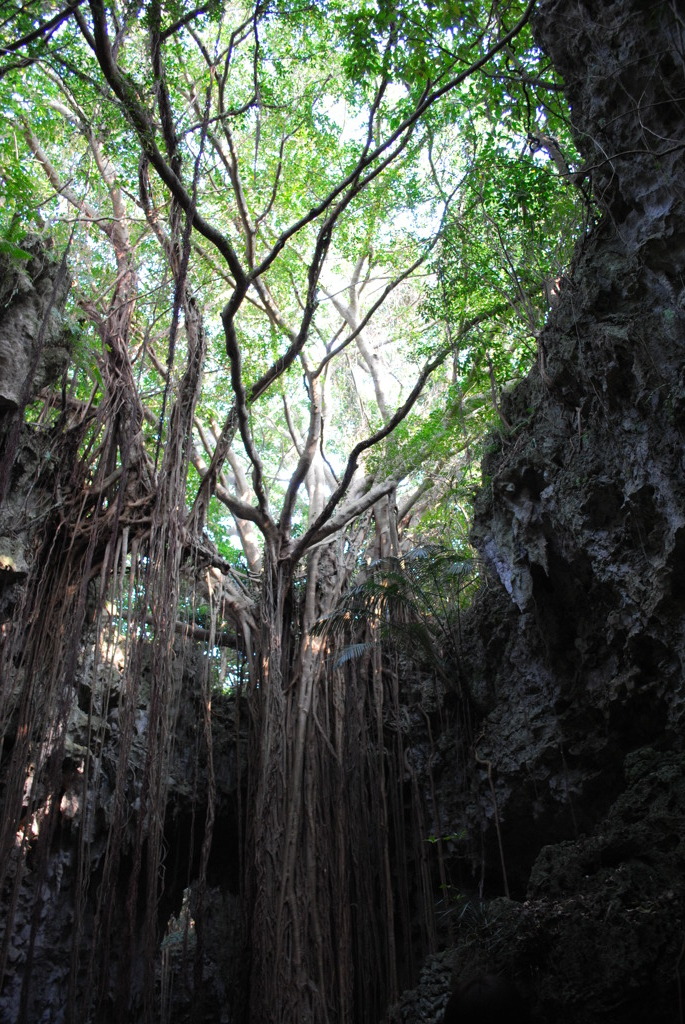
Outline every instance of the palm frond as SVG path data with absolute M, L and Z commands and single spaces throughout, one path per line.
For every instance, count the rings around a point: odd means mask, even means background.
M 334 663 L 334 667 L 338 668 L 350 661 L 358 659 L 371 652 L 376 647 L 376 643 L 372 641 L 367 641 L 348 645 L 343 649 Z
M 376 635 L 374 641 L 352 642 L 345 647 L 336 664 L 340 665 L 367 652 L 377 641 L 388 642 L 406 655 L 429 662 L 439 675 L 443 674 L 445 664 L 456 660 L 459 630 L 459 615 L 467 600 L 466 595 L 477 575 L 475 560 L 459 558 L 452 550 L 433 545 L 422 545 L 401 557 L 389 556 L 378 559 L 364 568 L 363 578 L 347 591 L 335 609 L 316 623 L 312 631 L 317 635 L 328 634 L 339 640 L 344 636 L 351 640 L 361 631 L 373 626 Z

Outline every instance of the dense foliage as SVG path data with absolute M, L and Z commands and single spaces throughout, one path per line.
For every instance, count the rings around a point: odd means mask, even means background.
M 403 495 L 412 522 L 432 508 L 423 529 L 435 528 L 437 498 L 448 491 L 463 505 L 477 459 L 476 440 L 497 417 L 498 394 L 531 363 L 550 285 L 562 274 L 583 212 L 569 175 L 574 160 L 554 77 L 531 42 L 527 25 L 504 46 L 501 40 L 523 14 L 522 5 L 436 4 L 208 4 L 193 9 L 156 2 L 141 8 L 93 3 L 59 11 L 45 2 L 24 4 L 4 18 L 0 102 L 6 126 L 0 153 L 2 244 L 19 258 L 22 232 L 38 230 L 68 250 L 74 282 L 70 309 L 76 359 L 67 391 L 73 401 L 102 401 L 101 326 L 111 312 L 111 294 L 124 259 L 132 276 L 127 351 L 143 418 L 146 452 L 157 462 L 171 399 L 186 366 L 181 294 L 192 294 L 207 335 L 187 501 L 189 510 L 210 469 L 203 507 L 211 536 L 225 558 L 244 547 L 254 568 L 262 541 L 231 519 L 252 504 L 296 534 L 304 534 L 312 495 L 291 482 L 309 435 L 317 434 L 322 485 L 319 501 L 328 501 L 345 469 L 353 470 L 337 505 L 358 512 L 349 490 L 377 493 L 405 481 Z M 215 457 L 217 437 L 231 446 Z

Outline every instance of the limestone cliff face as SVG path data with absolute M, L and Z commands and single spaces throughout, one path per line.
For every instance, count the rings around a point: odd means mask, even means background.
M 76 969 L 76 998 L 88 1004 L 86 993 L 92 996 L 92 963 L 105 947 L 97 916 L 97 888 L 101 880 L 115 807 L 117 765 L 121 746 L 123 668 L 128 649 L 125 636 L 112 632 L 102 636 L 86 635 L 73 686 L 61 766 L 54 792 L 46 797 L 55 806 L 51 837 L 40 858 L 22 848 L 19 836 L 8 856 L 0 899 L 0 921 L 8 921 L 11 906 L 13 929 L 7 940 L 0 1003 L 0 1021 L 63 1024 L 76 1018 L 70 1000 L 70 974 Z M 193 992 L 192 975 L 196 944 L 194 894 L 188 885 L 197 873 L 202 834 L 196 823 L 206 811 L 207 773 L 199 742 L 200 716 L 198 681 L 202 676 L 201 656 L 187 644 L 176 643 L 175 674 L 184 701 L 175 726 L 176 749 L 170 764 L 170 795 L 165 808 L 165 838 L 168 851 L 162 897 L 159 904 L 161 943 L 155 981 L 164 991 L 164 1021 L 189 1020 L 193 1007 L 198 1020 L 220 1021 L 227 979 L 235 978 L 240 955 L 236 937 L 239 931 L 238 865 L 234 854 L 238 776 L 234 701 L 216 694 L 213 734 L 216 747 L 215 840 L 209 863 L 211 919 L 207 925 L 202 997 Z M 143 774 L 148 744 L 149 702 L 143 695 L 137 706 L 125 798 L 132 810 L 140 806 Z M 119 941 L 107 948 L 107 965 L 113 982 L 130 952 L 122 939 L 127 933 L 126 901 L 120 895 L 112 909 Z M 136 822 L 132 814 L 120 839 L 129 859 L 136 849 Z M 145 690 L 152 673 L 152 647 L 144 651 L 139 667 Z M 106 1007 L 87 1018 L 99 1024 L 124 1019 Z M 78 865 L 85 856 L 91 883 L 81 890 Z M 15 742 L 16 720 L 10 720 L 4 736 L 7 746 Z M 75 935 L 79 935 L 77 968 L 70 952 Z M 135 978 L 135 1000 L 142 1002 L 141 979 Z M 47 824 L 34 815 L 35 836 Z M 83 779 L 88 749 L 91 753 L 89 776 Z M 5 807 L 5 786 L 0 787 L 0 804 Z M 132 1009 L 129 1020 L 141 1019 Z
M 45 477 L 50 475 L 49 447 L 38 434 L 20 428 L 20 412 L 40 388 L 57 380 L 68 364 L 69 352 L 62 315 L 69 288 L 68 275 L 45 242 L 30 234 L 23 242 L 25 258 L 10 257 L 0 252 L 0 620 L 7 616 L 15 600 L 17 587 L 25 578 L 36 532 L 51 501 Z
M 529 988 L 541 1018 L 557 1021 L 676 1021 L 678 1016 L 685 894 L 685 805 L 682 788 L 685 709 L 685 22 L 676 5 L 629 0 L 542 0 L 534 16 L 537 38 L 564 77 L 577 139 L 602 217 L 582 242 L 540 343 L 539 365 L 507 399 L 504 411 L 512 433 L 496 439 L 486 461 L 473 538 L 496 580 L 469 617 L 464 651 L 465 677 L 489 708 L 479 740 L 467 817 L 474 832 L 485 831 L 487 891 L 503 891 L 496 824 L 499 828 L 510 894 L 533 902 L 499 906 L 494 945 L 478 951 L 517 973 Z M 463 950 L 456 969 L 469 965 Z
M 69 281 L 64 267 L 60 267 L 43 241 L 36 236 L 29 236 L 22 242 L 27 259 L 0 255 L 0 410 L 15 409 L 27 401 L 41 387 L 57 378 L 67 365 L 69 353 L 64 344 L 61 313 L 69 286 Z

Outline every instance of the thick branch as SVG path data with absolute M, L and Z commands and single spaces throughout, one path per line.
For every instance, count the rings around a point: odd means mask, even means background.
M 50 160 L 38 139 L 33 132 L 27 120 L 23 124 L 25 137 L 30 148 L 36 159 L 42 166 L 46 176 L 58 195 L 62 195 L 81 215 L 84 219 L 99 228 L 108 238 L 112 238 L 112 221 L 110 217 L 101 217 L 97 211 L 86 201 L 81 198 L 70 186 L 62 183 L 56 169 Z
M 349 456 L 345 471 L 340 483 L 329 499 L 321 513 L 288 555 L 293 561 L 297 561 L 308 548 L 344 525 L 339 516 L 332 520 L 333 513 L 345 496 L 359 465 L 359 460 L 363 452 L 375 446 L 391 434 L 394 430 L 407 416 L 421 394 L 429 378 L 473 327 L 511 308 L 509 303 L 502 303 L 472 318 L 463 325 L 457 336 L 446 345 L 430 360 L 426 363 L 408 397 L 389 420 L 377 431 L 356 445 Z M 394 476 L 379 485 L 379 492 L 375 500 L 387 493 L 399 482 Z M 345 522 L 370 506 L 374 502 L 364 503 L 364 498 L 354 505 L 354 512 L 348 515 L 346 509 Z M 357 504 L 364 506 L 357 510 Z
M 0 46 L 0 54 L 9 54 L 17 51 L 44 35 L 57 28 L 67 20 L 71 15 L 85 0 L 76 0 L 70 4 L 47 21 L 39 25 L 31 32 L 16 40 L 12 43 L 6 46 Z
M 309 396 L 310 404 L 310 419 L 307 440 L 299 459 L 297 467 L 290 480 L 283 504 L 281 516 L 278 524 L 281 531 L 288 531 L 293 510 L 298 491 L 310 468 L 317 451 L 321 431 L 322 409 L 318 381 L 308 375 Z
M 124 77 L 113 56 L 108 34 L 103 0 L 89 0 L 93 21 L 93 38 L 96 56 L 107 82 L 122 106 L 138 136 L 143 150 L 166 186 L 184 211 L 192 216 L 193 226 L 216 247 L 225 259 L 237 283 L 245 283 L 245 274 L 241 263 L 228 238 L 206 220 L 196 209 L 193 200 L 174 171 L 165 160 L 154 139 L 154 129 L 136 93 L 136 87 Z
M 218 482 L 213 486 L 213 491 L 216 496 L 229 510 L 236 520 L 241 520 L 253 522 L 261 528 L 263 526 L 258 510 L 246 502 L 232 495 L 224 483 Z M 210 469 L 194 447 L 191 451 L 191 459 L 196 470 L 204 480 Z

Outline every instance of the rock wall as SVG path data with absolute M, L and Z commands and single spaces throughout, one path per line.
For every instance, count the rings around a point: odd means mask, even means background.
M 29 235 L 22 244 L 27 259 L 0 254 L 0 410 L 15 409 L 24 404 L 41 387 L 55 380 L 66 367 L 70 355 L 64 340 L 61 314 L 69 287 L 66 269 L 55 260 L 45 242 L 36 236 Z
M 463 939 L 455 954 L 456 975 L 467 975 L 483 963 L 514 975 L 528 992 L 538 1019 L 558 1022 L 681 1021 L 685 923 L 685 805 L 683 801 L 685 595 L 685 20 L 675 4 L 625 0 L 542 0 L 534 15 L 537 37 L 565 79 L 576 136 L 602 217 L 582 242 L 541 340 L 538 366 L 504 402 L 511 433 L 491 439 L 473 537 L 493 578 L 465 625 L 464 677 L 490 708 L 475 743 L 466 821 L 484 850 L 483 893 L 486 899 L 504 891 L 503 872 L 513 899 L 483 904 L 489 924 L 476 948 Z M 443 772 L 442 799 L 450 805 L 456 780 Z
M 98 895 L 114 812 L 116 774 L 121 740 L 122 672 L 128 649 L 124 635 L 95 636 L 86 636 L 74 686 L 60 773 L 53 792 L 43 794 L 52 817 L 34 815 L 33 821 L 23 823 L 0 886 L 0 921 L 13 917 L 0 1000 L 0 1020 L 66 1024 L 74 1013 L 103 1024 L 119 1019 L 105 997 L 94 1015 L 82 1016 L 93 1002 L 91 954 L 99 955 L 104 939 L 98 932 Z M 214 698 L 213 733 L 216 787 L 215 820 L 209 863 L 203 963 L 204 979 L 201 999 L 194 993 L 193 976 L 197 939 L 195 920 L 197 896 L 192 887 L 197 878 L 207 798 L 207 769 L 201 734 L 201 702 L 202 655 L 190 645 L 178 641 L 174 666 L 182 699 L 175 729 L 176 746 L 170 766 L 169 793 L 164 822 L 166 852 L 163 889 L 158 909 L 161 943 L 156 978 L 164 1022 L 221 1021 L 227 986 L 238 973 L 241 927 L 237 839 L 240 771 L 237 762 L 235 699 L 217 692 Z M 132 861 L 138 840 L 135 810 L 139 807 L 148 740 L 149 707 L 147 685 L 152 669 L 152 650 L 148 648 L 141 660 L 142 693 L 135 711 L 135 725 L 125 798 L 132 812 L 121 840 L 124 853 L 116 887 L 115 928 L 121 937 L 128 934 L 126 895 Z M 118 972 L 126 965 L 128 949 L 119 942 L 106 949 L 110 991 L 114 992 Z M 138 1020 L 143 1002 L 142 978 L 133 978 L 130 1020 Z M 50 841 L 21 844 L 21 832 L 31 829 L 34 839 L 47 828 Z M 11 724 L 3 739 L 9 747 L 13 741 Z M 18 875 L 23 883 L 15 891 L 12 884 Z M 142 945 L 141 933 L 134 932 L 133 941 Z M 77 1009 L 68 1004 L 70 989 Z
M 41 387 L 54 382 L 66 368 L 69 358 L 69 348 L 63 328 L 62 313 L 70 285 L 66 269 L 57 261 L 45 241 L 30 235 L 23 242 L 26 260 L 0 253 L 0 621 L 8 615 L 16 599 L 17 587 L 26 577 L 35 535 L 51 502 L 50 489 L 44 478 L 50 475 L 49 445 L 39 436 L 21 428 L 19 412 Z

